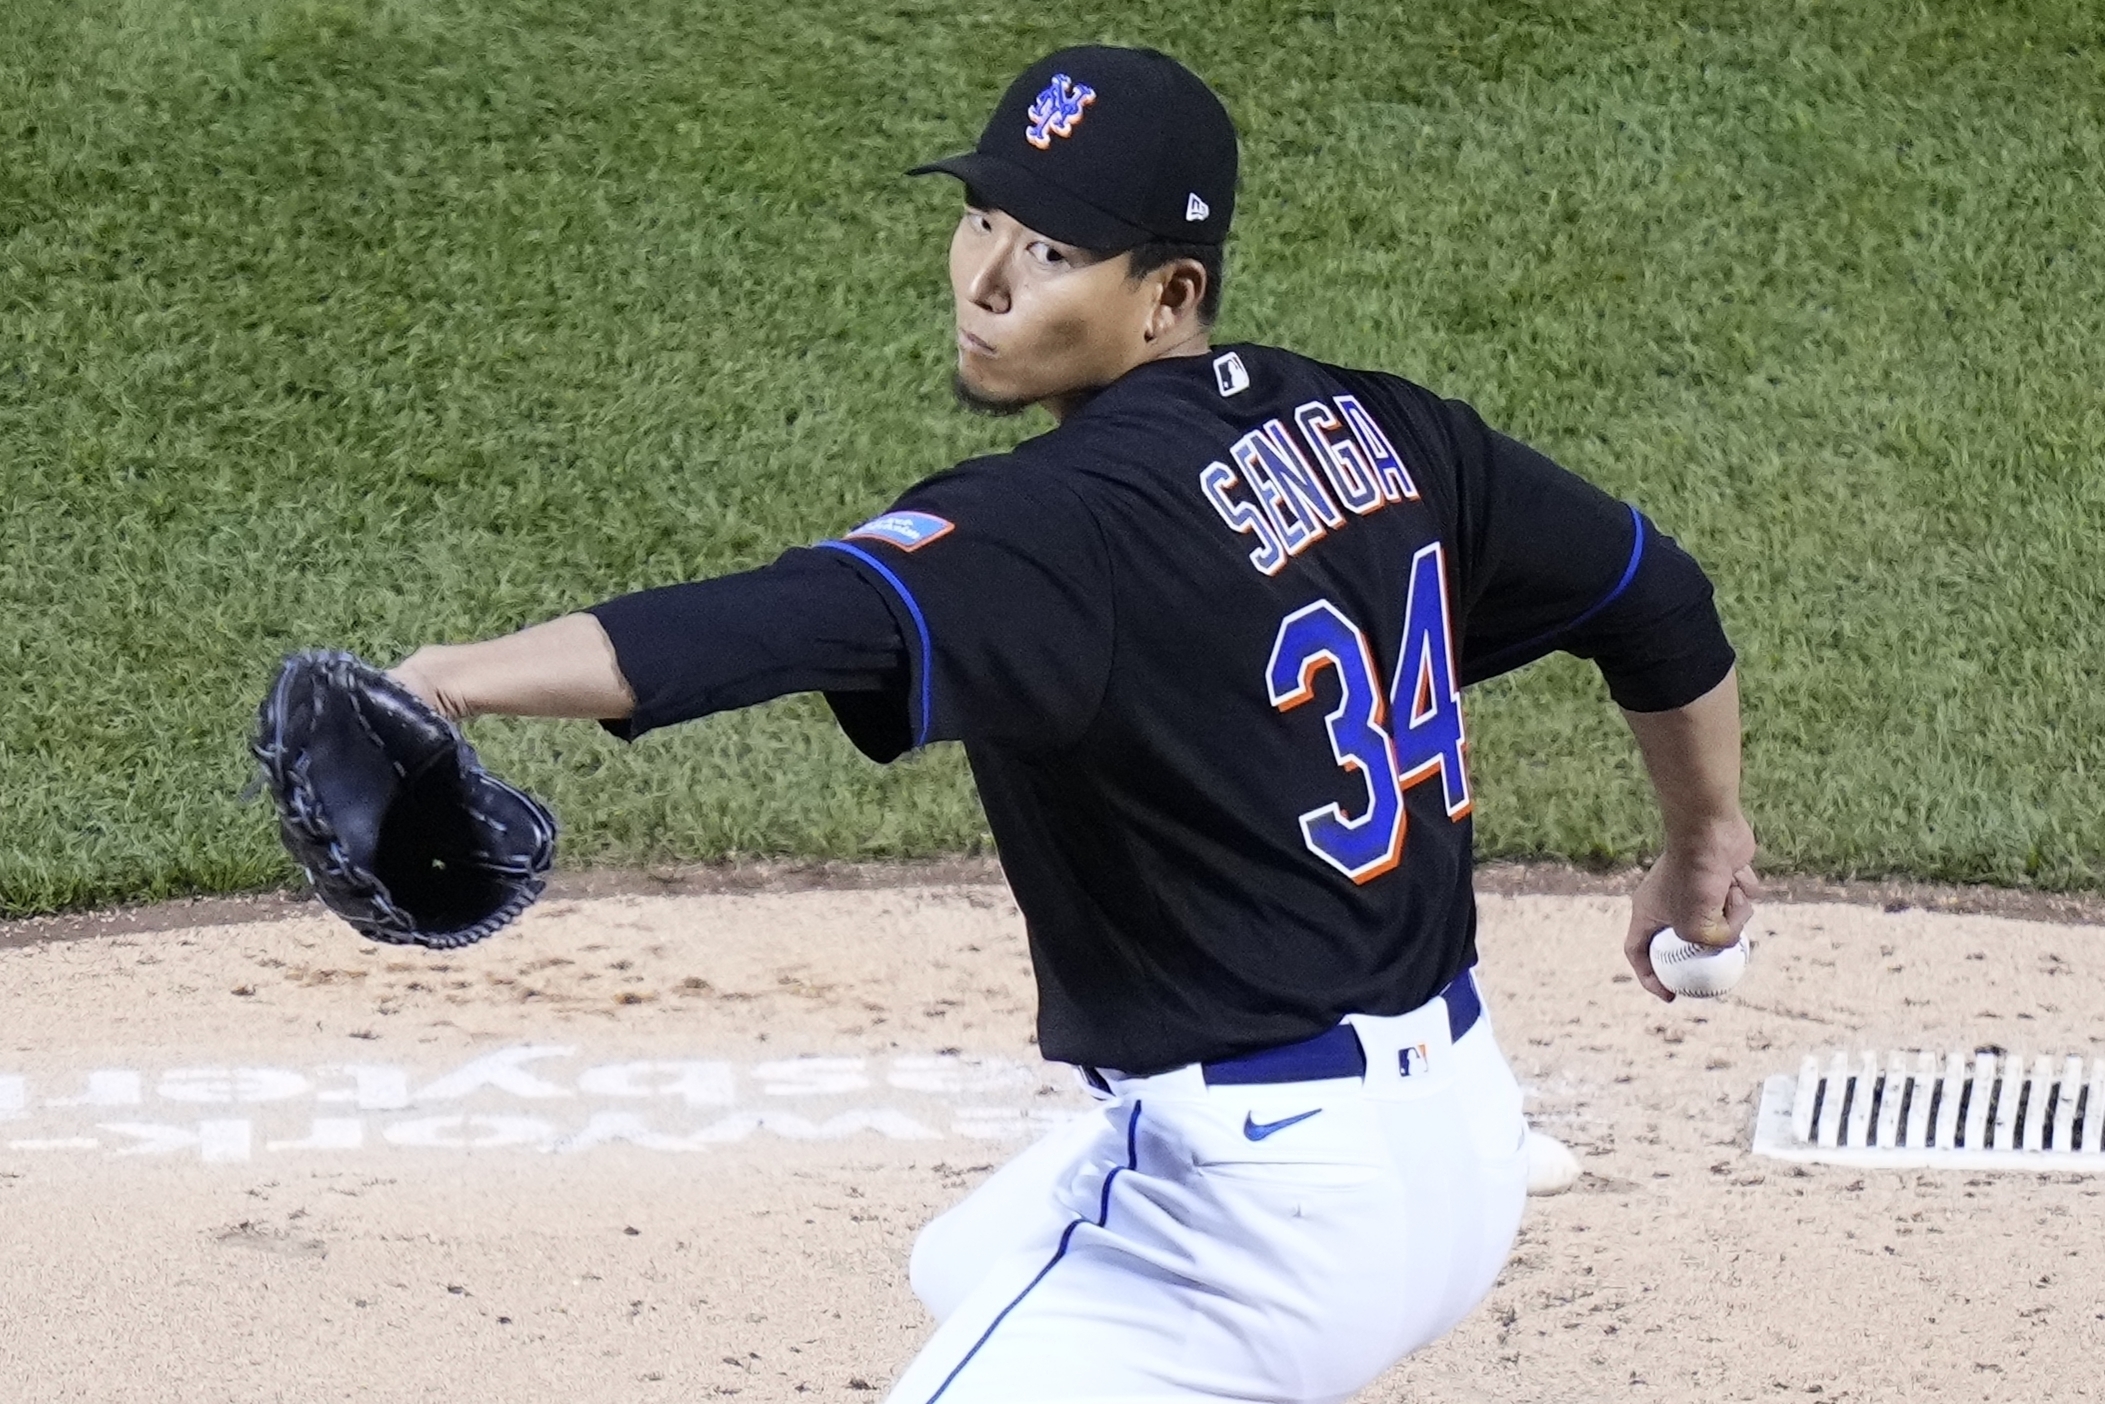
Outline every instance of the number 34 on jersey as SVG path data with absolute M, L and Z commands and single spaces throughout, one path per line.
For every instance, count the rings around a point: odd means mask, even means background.
M 1267 669 L 1269 699 L 1283 713 L 1313 700 L 1319 675 L 1327 668 L 1337 675 L 1338 701 L 1325 720 L 1335 764 L 1364 781 L 1367 801 L 1354 816 L 1334 802 L 1301 814 L 1298 821 L 1308 849 L 1356 883 L 1366 883 L 1398 866 L 1408 829 L 1404 792 L 1438 776 L 1447 817 L 1457 821 L 1469 812 L 1472 800 L 1466 770 L 1466 745 L 1449 608 L 1444 553 L 1438 542 L 1421 548 L 1413 558 L 1396 674 L 1384 690 L 1366 632 L 1333 603 L 1320 599 L 1287 615 L 1278 629 Z

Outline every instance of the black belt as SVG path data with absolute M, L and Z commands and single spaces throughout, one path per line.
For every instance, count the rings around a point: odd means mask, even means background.
M 1342 1023 L 1306 1040 L 1202 1065 L 1204 1080 L 1207 1085 L 1243 1085 L 1283 1083 L 1364 1076 L 1367 1066 L 1365 1052 L 1352 1026 Z M 1460 972 L 1438 994 L 1446 1005 L 1451 1041 L 1458 1041 L 1475 1025 L 1482 1013 L 1481 999 L 1473 980 L 1473 967 Z

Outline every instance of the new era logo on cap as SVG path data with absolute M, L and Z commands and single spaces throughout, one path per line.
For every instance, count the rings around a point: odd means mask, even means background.
M 1210 206 L 1195 192 L 1188 195 L 1185 213 L 1185 222 L 1202 222 L 1210 215 Z

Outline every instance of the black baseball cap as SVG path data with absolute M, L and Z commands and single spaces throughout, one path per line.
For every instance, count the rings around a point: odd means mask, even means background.
M 1190 70 L 1156 50 L 1090 46 L 1063 49 L 1031 65 L 1004 93 L 974 150 L 914 168 L 909 174 L 950 173 L 1027 227 L 1061 242 L 1098 252 L 1121 252 L 1151 240 L 1223 244 L 1232 218 L 1238 167 L 1237 132 L 1221 100 Z

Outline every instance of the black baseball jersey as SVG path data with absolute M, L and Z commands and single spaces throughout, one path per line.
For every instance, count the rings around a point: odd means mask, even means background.
M 1465 685 L 1559 648 L 1598 658 L 1616 699 L 1638 711 L 1680 706 L 1712 688 L 1733 665 L 1701 571 L 1638 512 L 1483 424 L 1471 410 L 1393 376 L 1345 370 L 1275 349 L 1244 345 L 1139 366 L 1043 436 L 920 482 L 872 522 L 714 590 L 654 592 L 599 608 L 640 704 L 632 731 L 797 687 L 824 689 L 850 739 L 880 761 L 935 740 L 961 740 L 1030 938 L 1040 989 L 1040 1046 L 1047 1057 L 1141 1074 L 1311 1037 L 1350 1012 L 1390 1015 L 1419 1006 L 1475 957 Z M 727 612 L 745 641 L 725 643 Z

